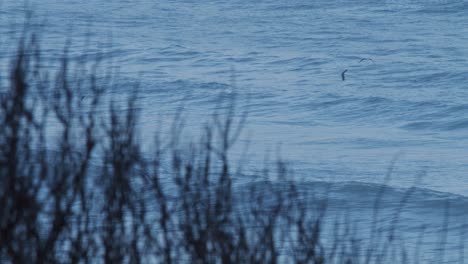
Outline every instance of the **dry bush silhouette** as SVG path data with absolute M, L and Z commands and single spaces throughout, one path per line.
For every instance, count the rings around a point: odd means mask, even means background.
M 0 262 L 5 263 L 252 263 L 382 263 L 396 260 L 389 252 L 397 250 L 399 261 L 406 262 L 405 251 L 395 239 L 394 228 L 389 236 L 383 235 L 377 221 L 380 196 L 376 197 L 374 222 L 368 243 L 362 244 L 355 236 L 357 231 L 345 214 L 327 218 L 327 199 L 314 199 L 313 190 L 304 191 L 289 173 L 287 164 L 279 160 L 275 169 L 265 169 L 263 178 L 235 189 L 233 181 L 240 174 L 230 158 L 231 151 L 246 122 L 246 113 L 239 111 L 235 98 L 223 96 L 219 101 L 218 110 L 204 127 L 201 137 L 189 144 L 180 140 L 184 124 L 180 114 L 174 119 L 169 138 L 157 133 L 151 155 L 143 155 L 138 137 L 138 87 L 134 87 L 125 105 L 112 101 L 106 93 L 112 87 L 114 75 L 105 69 L 99 57 L 93 61 L 75 62 L 70 59 L 68 48 L 64 49 L 61 61 L 54 71 L 40 66 L 43 61 L 36 33 L 26 30 L 18 45 L 18 49 L 9 74 L 9 82 L 3 87 L 0 102 L 0 244 Z M 397 210 L 393 223 L 399 222 Z M 324 230 L 327 223 L 331 231 Z M 400 206 L 409 198 L 405 196 Z

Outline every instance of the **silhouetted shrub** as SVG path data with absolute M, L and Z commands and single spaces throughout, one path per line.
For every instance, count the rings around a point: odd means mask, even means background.
M 245 113 L 237 117 L 236 98 L 227 96 L 221 97 L 217 112 L 204 128 L 201 138 L 190 145 L 180 141 L 183 118 L 175 117 L 169 139 L 156 134 L 155 147 L 150 155 L 143 155 L 138 137 L 137 86 L 124 106 L 109 99 L 106 94 L 115 76 L 103 69 L 99 57 L 93 62 L 71 62 L 66 47 L 61 61 L 55 72 L 41 67 L 41 52 L 35 34 L 26 32 L 18 45 L 16 57 L 12 62 L 8 85 L 2 88 L 0 103 L 0 249 L 1 263 L 181 263 L 380 263 L 395 260 L 388 253 L 395 237 L 388 238 L 373 227 L 368 249 L 354 237 L 355 231 L 347 218 L 327 217 L 327 199 L 315 199 L 311 194 L 315 190 L 305 191 L 299 188 L 282 161 L 278 161 L 276 170 L 266 169 L 262 179 L 235 189 L 233 181 L 239 174 L 230 159 L 230 152 L 245 123 Z M 405 248 L 398 250 L 401 262 L 405 261 Z M 330 225 L 332 230 L 325 234 L 324 224 Z M 378 213 L 378 197 L 374 213 Z

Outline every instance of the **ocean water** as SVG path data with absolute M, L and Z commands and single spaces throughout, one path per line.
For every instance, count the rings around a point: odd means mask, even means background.
M 115 91 L 117 95 L 127 92 L 133 83 L 140 82 L 142 140 L 149 140 L 159 118 L 170 119 L 183 104 L 188 132 L 196 131 L 217 107 L 216 101 L 221 93 L 236 95 L 242 110 L 249 110 L 248 120 L 240 144 L 249 142 L 249 163 L 245 166 L 248 173 L 255 174 L 256 165 L 263 160 L 266 152 L 274 150 L 281 144 L 281 156 L 288 161 L 296 176 L 312 187 L 333 182 L 335 187 L 329 196 L 331 200 L 348 201 L 365 211 L 372 210 L 371 199 L 383 182 L 389 166 L 394 163 L 387 194 L 398 201 L 411 186 L 418 186 L 404 212 L 406 233 L 412 238 L 417 232 L 411 230 L 425 221 L 436 230 L 442 228 L 448 200 L 453 215 L 450 226 L 454 234 L 460 234 L 465 228 L 464 220 L 468 212 L 468 0 L 384 0 L 378 1 L 310 0 L 304 1 L 265 0 L 253 1 L 242 0 L 178 1 L 163 0 L 103 1 L 46 0 L 24 2 L 5 0 L 0 2 L 0 59 L 8 59 L 14 46 L 14 36 L 21 30 L 26 10 L 33 10 L 35 22 L 44 22 L 42 45 L 46 56 L 55 57 L 60 53 L 67 37 L 72 38 L 72 55 L 104 53 L 107 60 L 120 69 L 120 81 Z M 455 238 L 446 255 L 446 259 L 456 259 L 462 246 Z M 85 49 L 85 39 L 89 39 L 91 48 Z M 361 200 L 367 194 L 370 200 Z M 341 76 L 346 69 L 344 81 Z

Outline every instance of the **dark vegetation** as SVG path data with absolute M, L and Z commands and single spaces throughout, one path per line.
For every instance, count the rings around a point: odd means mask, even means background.
M 25 33 L 20 42 L 5 87 L 1 87 L 0 112 L 0 262 L 5 263 L 277 263 L 360 263 L 408 262 L 407 252 L 393 234 L 383 233 L 376 224 L 368 238 L 369 244 L 355 238 L 356 231 L 343 214 L 335 216 L 326 235 L 324 227 L 327 210 L 327 199 L 315 199 L 310 194 L 300 190 L 282 160 L 277 162 L 276 168 L 264 170 L 263 180 L 235 189 L 234 180 L 240 173 L 240 166 L 230 161 L 230 152 L 245 123 L 245 114 L 235 115 L 239 112 L 234 99 L 220 99 L 219 110 L 205 126 L 201 137 L 192 144 L 183 143 L 180 139 L 183 126 L 182 118 L 175 117 L 169 137 L 157 133 L 151 154 L 143 154 L 138 137 L 137 86 L 124 106 L 109 99 L 107 91 L 113 87 L 114 73 L 103 69 L 101 60 L 72 62 L 66 48 L 59 65 L 55 70 L 43 67 L 40 48 L 34 33 Z M 377 196 L 374 217 L 378 216 L 379 200 Z M 392 221 L 399 222 L 397 213 Z

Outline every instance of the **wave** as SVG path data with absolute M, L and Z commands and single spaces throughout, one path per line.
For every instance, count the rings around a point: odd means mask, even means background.
M 468 7 L 466 1 L 450 0 L 441 1 L 435 0 L 431 0 L 427 1 L 410 1 L 411 3 L 410 7 L 410 11 L 414 13 L 437 14 L 463 13 L 465 13 Z M 405 2 L 404 0 L 400 2 Z
M 468 216 L 468 197 L 461 195 L 433 190 L 422 187 L 415 186 L 407 188 L 383 184 L 351 181 L 345 182 L 309 181 L 294 182 L 301 197 L 312 197 L 312 201 L 317 203 L 326 202 L 331 210 L 342 208 L 358 208 L 363 212 L 373 211 L 376 207 L 387 213 L 391 213 L 398 209 L 410 214 L 424 214 L 425 216 L 440 217 L 449 206 L 452 216 Z M 284 183 L 279 182 L 269 185 L 262 181 L 252 183 L 248 183 L 235 187 L 236 193 L 240 193 L 253 187 L 261 191 L 268 191 L 268 188 L 276 190 L 287 190 L 289 185 Z
M 446 131 L 451 131 L 464 130 L 468 129 L 468 119 L 464 118 L 461 118 L 463 119 L 459 119 L 450 121 L 426 121 L 410 122 L 400 127 L 407 130 L 423 130 Z

